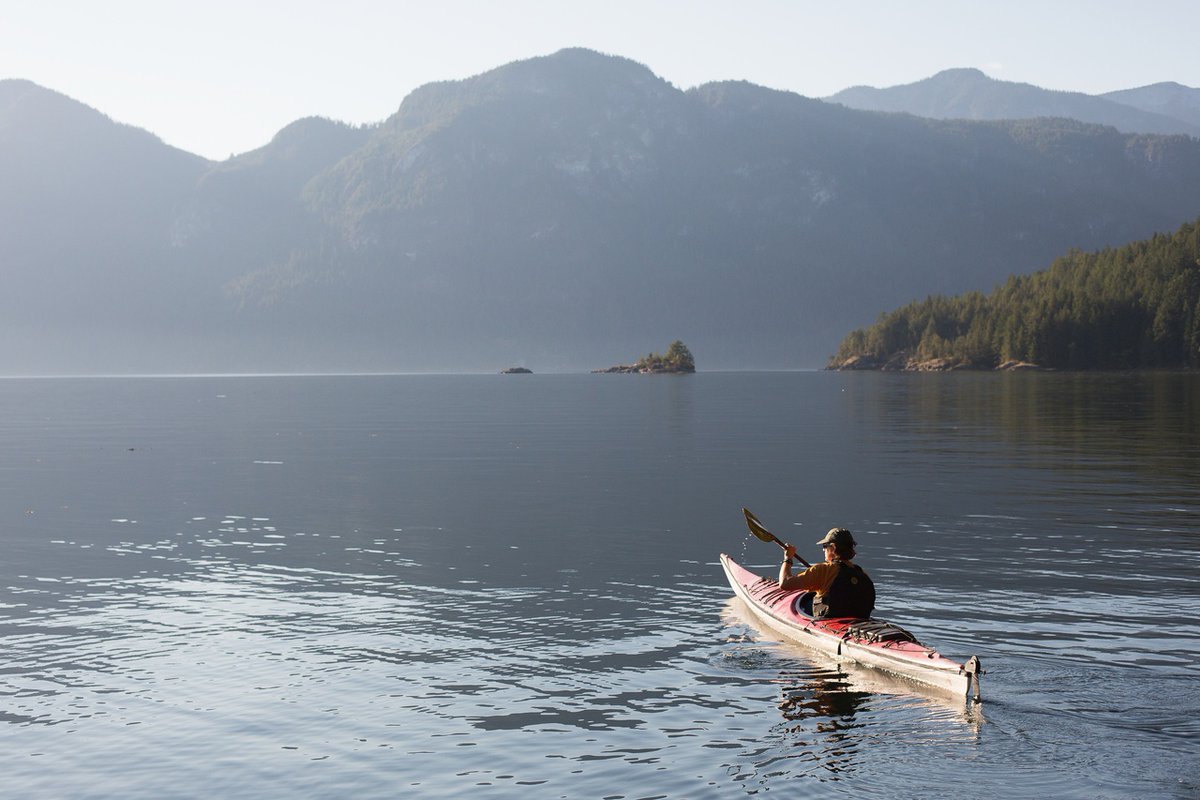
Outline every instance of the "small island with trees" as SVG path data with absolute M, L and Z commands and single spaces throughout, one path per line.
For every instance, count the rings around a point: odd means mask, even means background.
M 686 345 L 681 340 L 675 340 L 669 347 L 665 354 L 650 353 L 631 364 L 591 370 L 594 373 L 619 374 L 688 374 L 696 372 L 694 357 Z
M 1047 270 L 1024 276 L 1014 276 L 987 296 L 976 291 L 955 297 L 934 296 L 881 315 L 874 325 L 849 333 L 826 368 L 837 370 L 860 369 L 913 371 L 980 370 L 1035 368 L 1075 370 L 1112 369 L 1194 369 L 1200 367 L 1200 221 L 1182 225 L 1177 232 L 1094 253 L 1073 251 L 1055 261 Z

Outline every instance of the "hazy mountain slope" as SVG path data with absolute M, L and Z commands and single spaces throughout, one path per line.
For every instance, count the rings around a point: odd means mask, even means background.
M 70 249 L 73 241 L 92 247 L 92 256 L 101 256 L 92 245 L 125 246 L 137 241 L 148 242 L 162 236 L 175 211 L 174 203 L 187 196 L 208 162 L 170 147 L 146 131 L 119 124 L 85 105 L 26 81 L 0 79 L 0 203 L 0 213 L 14 223 L 0 229 L 8 247 L 29 248 L 32 255 L 45 256 L 45 247 Z M 69 232 L 62 228 L 63 219 L 73 223 Z
M 1101 97 L 1148 112 L 1169 116 L 1184 121 L 1200 130 L 1200 89 L 1189 87 L 1173 82 L 1163 82 L 1142 87 L 1106 93 Z
M 279 305 L 278 285 L 297 287 L 285 299 L 313 319 L 344 303 L 355 305 L 357 325 L 405 332 L 387 344 L 397 354 L 450 349 L 461 359 L 490 352 L 495 360 L 530 352 L 576 365 L 638 352 L 644 343 L 680 335 L 713 365 L 808 365 L 826 356 L 850 319 L 868 321 L 890 299 L 992 286 L 1014 271 L 1036 269 L 1066 247 L 1119 243 L 1181 221 L 1200 206 L 1200 192 L 1185 176 L 1198 174 L 1197 146 L 1184 140 L 1131 137 L 1075 122 L 961 123 L 867 114 L 747 84 L 724 83 L 679 93 L 639 65 L 579 50 L 496 69 L 474 80 L 423 87 L 358 151 L 308 185 L 308 197 L 329 228 L 320 249 L 238 285 L 240 303 Z
M 1143 104 L 1117 101 L 1111 94 L 1099 97 L 1078 93 L 1047 90 L 1028 84 L 996 80 L 975 69 L 951 69 L 914 83 L 885 88 L 851 87 L 826 99 L 833 102 L 862 110 L 903 112 L 936 119 L 963 119 L 986 120 L 1058 117 L 1111 126 L 1128 133 L 1184 134 L 1200 137 L 1200 123 L 1193 118 L 1177 118 L 1171 115 L 1166 104 L 1152 109 Z
M 280 131 L 268 145 L 214 165 L 199 178 L 194 192 L 174 220 L 171 239 L 176 258 L 210 265 L 199 273 L 212 289 L 285 257 L 296 248 L 311 245 L 307 235 L 320 225 L 301 198 L 307 183 L 361 147 L 369 138 L 370 130 L 318 118 L 309 118 L 297 121 Z
M 305 190 L 309 204 L 326 222 L 330 236 L 310 258 L 273 266 L 240 285 L 238 301 L 253 306 L 272 300 L 259 314 L 278 313 L 271 288 L 285 282 L 297 287 L 287 301 L 304 304 L 307 314 L 324 315 L 341 303 L 354 304 L 357 325 L 406 329 L 392 346 L 412 357 L 436 350 L 452 350 L 467 359 L 494 347 L 536 351 L 590 348 L 598 354 L 605 339 L 629 334 L 625 347 L 658 336 L 662 318 L 678 310 L 656 308 L 653 314 L 629 313 L 630 303 L 619 299 L 660 280 L 672 265 L 652 259 L 670 203 L 659 200 L 664 174 L 685 171 L 686 154 L 671 150 L 695 113 L 683 94 L 635 63 L 584 51 L 565 51 L 552 57 L 513 64 L 470 80 L 426 86 L 411 95 L 360 150 L 314 180 Z
M 110 230 L 96 231 L 91 219 L 110 210 L 5 198 L 19 212 L 45 220 L 8 269 L 31 274 L 53 265 L 57 291 L 9 312 L 29 321 L 21 342 L 0 341 L 0 360 L 47 370 L 78 370 L 79 352 L 48 347 L 51 339 L 75 342 L 48 310 L 70 306 L 77 328 L 87 331 L 87 361 L 113 370 L 496 369 L 519 362 L 540 370 L 603 367 L 683 338 L 701 368 L 821 366 L 847 331 L 871 322 L 880 311 L 928 294 L 990 288 L 1011 274 L 1036 270 L 1070 247 L 1095 249 L 1146 237 L 1200 215 L 1200 142 L 1183 137 L 1137 136 L 1063 119 L 1010 122 L 941 121 L 861 111 L 743 83 L 715 83 L 683 93 L 634 62 L 581 49 L 503 66 L 468 80 L 431 84 L 409 95 L 390 119 L 365 130 L 313 118 L 289 126 L 261 150 L 215 165 L 177 153 L 144 134 L 142 155 L 129 159 L 108 130 L 65 152 L 35 144 L 53 131 L 35 115 L 11 115 L 0 102 L 0 165 L 39 158 L 46 168 L 25 175 L 37 196 L 119 184 L 123 204 Z M 120 314 L 95 311 L 83 276 L 90 273 L 123 288 L 139 273 L 146 291 L 120 290 Z M 53 167 L 81 151 L 116 173 L 96 182 L 72 170 L 56 185 Z M 19 147 L 3 136 L 12 125 L 33 131 Z M 79 232 L 62 250 L 63 231 Z
M 123 325 L 132 314 L 140 318 L 136 327 L 143 332 L 152 316 L 160 326 L 169 318 L 168 301 L 175 289 L 162 256 L 174 215 L 208 165 L 205 160 L 170 147 L 145 131 L 119 124 L 87 106 L 26 81 L 0 80 L 0 241 L 4 287 L 0 295 L 0 313 L 7 323 L 8 345 L 26 353 L 48 344 L 56 336 L 65 337 L 61 345 L 82 350 L 102 347 L 100 329 Z

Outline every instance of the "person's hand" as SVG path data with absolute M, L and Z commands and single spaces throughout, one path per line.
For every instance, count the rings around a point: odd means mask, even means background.
M 785 544 L 785 560 L 790 561 L 794 560 L 796 550 L 794 546 L 790 544 Z

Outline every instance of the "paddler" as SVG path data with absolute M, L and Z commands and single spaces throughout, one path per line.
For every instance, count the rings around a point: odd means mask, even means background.
M 784 589 L 801 589 L 814 592 L 812 611 L 815 617 L 844 617 L 869 618 L 874 609 L 875 593 L 873 582 L 864 570 L 852 562 L 856 552 L 856 543 L 850 531 L 843 528 L 832 528 L 818 544 L 823 548 L 825 561 L 811 566 L 799 574 L 793 575 L 792 570 L 796 551 L 793 545 L 785 544 L 785 556 L 779 575 L 779 586 Z

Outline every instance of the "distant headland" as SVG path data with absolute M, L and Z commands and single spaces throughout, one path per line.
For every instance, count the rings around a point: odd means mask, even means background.
M 954 297 L 931 296 L 880 316 L 875 325 L 850 332 L 828 364 L 830 370 L 886 370 L 918 372 L 969 370 L 1200 369 L 1200 223 L 1199 219 L 1170 234 L 1159 234 L 1143 241 L 1091 253 L 1074 250 L 1056 260 L 1046 271 L 1012 277 L 989 294 L 971 292 Z
M 686 345 L 681 340 L 676 340 L 669 347 L 665 354 L 650 353 L 631 364 L 624 364 L 592 370 L 593 373 L 617 374 L 690 374 L 696 372 L 694 357 Z

